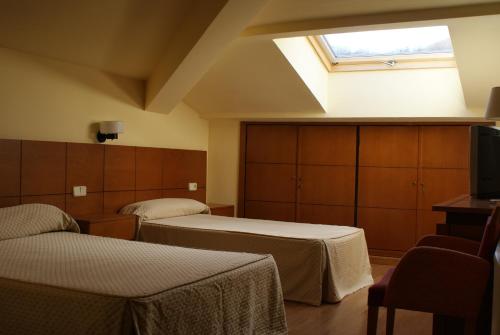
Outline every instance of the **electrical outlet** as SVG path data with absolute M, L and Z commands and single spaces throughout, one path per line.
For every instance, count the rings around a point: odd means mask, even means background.
M 73 196 L 76 197 L 82 197 L 87 195 L 87 187 L 85 186 L 74 186 L 73 189 Z
M 189 191 L 197 191 L 197 183 L 195 182 L 190 182 L 192 183 L 188 183 L 188 187 Z

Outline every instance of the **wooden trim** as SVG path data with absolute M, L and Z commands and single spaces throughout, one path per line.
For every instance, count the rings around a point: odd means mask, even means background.
M 474 121 L 423 121 L 374 121 L 373 122 L 365 121 L 358 122 L 348 121 L 344 122 L 340 121 L 327 121 L 323 122 L 311 121 L 260 121 L 242 121 L 241 124 L 248 125 L 282 125 L 305 126 L 326 126 L 330 125 L 343 126 L 378 126 L 382 125 L 393 126 L 399 125 L 412 126 L 461 126 L 483 125 L 492 126 L 496 125 L 495 122 L 486 120 Z
M 324 30 L 329 29 L 373 25 L 422 21 L 446 19 L 490 15 L 500 14 L 500 2 L 494 2 L 490 3 L 484 3 L 445 7 L 410 10 L 389 11 L 389 12 L 322 18 L 274 23 L 252 26 L 245 29 L 240 36 L 270 35 L 275 34 L 295 33 L 307 31 Z
M 307 36 L 308 41 L 327 71 L 331 73 L 336 72 L 372 71 L 419 69 L 438 68 L 452 68 L 457 67 L 453 54 L 427 55 L 402 55 L 383 57 L 357 58 L 353 58 L 346 60 L 335 60 L 327 49 L 328 48 L 322 40 L 320 36 Z M 384 62 L 394 59 L 397 63 L 393 66 L 386 65 Z
M 343 72 L 366 71 L 389 71 L 400 70 L 419 69 L 442 68 L 456 68 L 457 66 L 455 60 L 423 59 L 416 58 L 411 60 L 401 60 L 395 59 L 397 63 L 393 66 L 386 65 L 383 61 L 379 60 L 380 61 L 372 60 L 363 62 L 359 61 L 354 62 L 341 62 L 332 66 L 331 72 Z
M 246 163 L 246 132 L 247 122 L 240 122 L 240 139 L 239 162 L 238 189 L 237 213 L 236 214 L 237 217 L 245 217 L 245 195 Z
M 330 58 L 325 51 L 323 46 L 321 45 L 316 36 L 307 36 L 307 39 L 320 60 L 323 64 L 327 70 L 327 71 L 332 72 L 333 66 L 332 67 L 332 62 Z

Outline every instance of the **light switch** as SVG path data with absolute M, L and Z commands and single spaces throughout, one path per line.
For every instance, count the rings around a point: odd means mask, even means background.
M 197 191 L 197 184 L 196 182 L 192 182 L 188 184 L 188 187 L 189 191 Z
M 82 197 L 87 195 L 87 187 L 85 186 L 74 186 L 73 189 L 73 196 L 76 197 Z

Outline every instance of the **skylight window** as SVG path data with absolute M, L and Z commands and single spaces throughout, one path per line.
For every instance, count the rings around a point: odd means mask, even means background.
M 447 67 L 454 66 L 454 62 L 442 62 L 446 61 L 453 61 L 453 49 L 447 25 L 427 27 L 382 30 L 342 33 L 322 35 L 316 37 L 313 46 L 321 48 L 323 61 L 327 58 L 330 63 L 329 69 L 334 71 L 336 65 L 350 65 L 371 64 L 373 70 L 383 69 L 383 66 L 393 68 L 420 68 L 423 61 L 438 61 L 438 67 Z M 427 63 L 425 67 L 437 67 Z M 348 70 L 357 70 L 351 66 Z M 408 67 L 403 64 L 411 62 Z M 360 69 L 371 69 L 364 67 Z

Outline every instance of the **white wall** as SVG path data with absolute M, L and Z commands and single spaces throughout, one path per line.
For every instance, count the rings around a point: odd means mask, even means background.
M 459 76 L 456 68 L 438 68 L 434 69 L 402 70 L 372 71 L 336 72 L 329 74 L 328 93 L 328 115 L 332 117 L 464 117 L 481 116 L 467 110 L 465 103 Z
M 207 169 L 208 169 L 207 190 L 207 200 L 210 202 L 226 204 L 236 204 L 238 188 L 238 177 L 239 147 L 240 143 L 239 133 L 240 135 L 239 121 L 233 120 L 210 120 L 209 143 Z
M 105 120 L 120 120 L 124 122 L 125 130 L 113 144 L 207 150 L 208 146 L 208 122 L 200 117 L 196 112 L 185 104 L 181 104 L 171 113 L 166 115 L 143 111 L 144 87 L 143 82 L 113 75 L 89 68 L 35 56 L 7 49 L 0 48 L 0 138 L 13 139 L 84 142 L 90 143 L 95 142 L 96 123 Z

